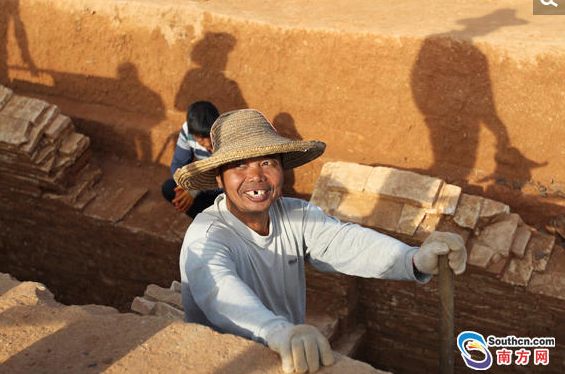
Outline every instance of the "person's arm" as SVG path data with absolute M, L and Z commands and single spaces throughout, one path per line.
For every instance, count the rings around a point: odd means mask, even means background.
M 231 258 L 229 248 L 218 240 L 213 240 L 205 236 L 197 240 L 189 243 L 183 250 L 184 256 L 181 255 L 181 265 L 184 269 L 193 298 L 208 320 L 222 331 L 234 334 L 265 343 L 269 332 L 279 324 L 289 323 L 284 317 L 278 316 L 265 307 L 251 289 L 237 275 L 235 264 Z
M 447 232 L 434 232 L 425 240 L 421 247 L 411 247 L 394 238 L 355 224 L 343 223 L 333 217 L 327 216 L 316 206 L 309 204 L 304 207 L 304 238 L 307 250 L 307 257 L 312 265 L 320 270 L 340 272 L 346 274 L 364 277 L 403 280 L 415 280 L 424 284 L 430 279 L 432 274 L 437 274 L 438 259 L 440 255 L 449 255 L 449 265 L 457 275 L 465 271 L 466 257 L 465 243 L 459 235 Z
M 320 270 L 338 272 L 350 275 L 375 278 L 403 280 L 415 280 L 421 282 L 427 282 L 431 276 L 415 272 L 412 258 L 419 248 L 409 246 L 394 238 L 356 224 L 344 223 L 333 217 L 325 215 L 319 208 L 311 204 L 305 204 L 304 209 L 304 218 L 303 222 L 306 251 L 306 257 L 309 263 Z

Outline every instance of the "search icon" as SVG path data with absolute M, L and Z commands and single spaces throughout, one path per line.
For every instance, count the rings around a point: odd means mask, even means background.
M 540 2 L 544 5 L 552 5 L 556 7 L 559 5 L 552 0 L 540 0 Z

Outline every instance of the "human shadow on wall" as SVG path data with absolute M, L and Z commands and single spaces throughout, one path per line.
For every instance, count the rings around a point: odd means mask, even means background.
M 413 98 L 422 114 L 429 131 L 429 136 L 434 158 L 433 163 L 425 173 L 433 175 L 454 175 L 458 184 L 465 185 L 470 174 L 476 165 L 480 127 L 482 123 L 496 138 L 495 172 L 482 181 L 495 179 L 496 176 L 509 175 L 522 180 L 530 180 L 531 170 L 542 165 L 529 160 L 516 148 L 511 145 L 506 127 L 497 112 L 493 95 L 487 58 L 473 43 L 473 38 L 484 36 L 501 28 L 524 25 L 527 21 L 517 18 L 513 9 L 501 9 L 481 17 L 465 19 L 456 22 L 465 28 L 431 35 L 424 40 L 411 73 L 411 83 Z
M 184 77 L 175 98 L 175 108 L 185 114 L 189 105 L 195 101 L 204 100 L 212 102 L 218 109 L 220 113 L 238 109 L 243 109 L 248 107 L 237 82 L 226 77 L 225 72 L 229 53 L 235 48 L 236 40 L 230 33 L 216 33 L 208 32 L 194 47 L 191 53 L 191 67 Z
M 103 77 L 46 70 L 40 70 L 53 78 L 53 86 L 49 86 L 23 81 L 14 80 L 14 86 L 24 91 L 49 95 L 55 93 L 59 96 L 72 100 L 79 98 L 81 102 L 89 105 L 89 118 L 73 118 L 78 130 L 91 138 L 93 149 L 148 162 L 153 162 L 151 135 L 151 131 L 158 123 L 166 118 L 165 107 L 160 95 L 153 91 L 142 82 L 136 66 L 130 62 L 121 62 L 116 69 L 116 77 Z M 111 121 L 110 125 L 101 121 Z
M 279 134 L 285 137 L 295 140 L 302 140 L 302 138 L 298 132 L 296 128 L 295 123 L 293 117 L 289 113 L 285 112 L 279 112 L 274 118 L 272 122 L 275 128 Z M 290 197 L 300 197 L 294 187 L 295 179 L 295 174 L 294 169 L 284 170 L 284 176 L 283 195 Z
M 10 21 L 11 20 L 13 25 L 15 36 L 21 55 L 21 59 L 28 65 L 27 67 L 33 75 L 37 75 L 37 68 L 30 54 L 26 30 L 20 18 L 19 11 L 19 0 L 6 0 L 2 2 L 2 8 L 0 12 L 0 84 L 5 85 L 9 83 L 8 68 L 8 54 L 7 50 L 8 36 Z

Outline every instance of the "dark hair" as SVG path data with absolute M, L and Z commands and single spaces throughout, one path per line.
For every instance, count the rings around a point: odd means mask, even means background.
M 219 115 L 217 108 L 211 103 L 207 101 L 199 101 L 191 104 L 187 111 L 186 121 L 188 125 L 189 133 L 195 135 L 203 137 L 209 137 L 212 125 Z

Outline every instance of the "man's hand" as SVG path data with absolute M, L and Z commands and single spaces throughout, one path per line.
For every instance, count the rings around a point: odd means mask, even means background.
M 267 343 L 269 348 L 277 352 L 281 356 L 283 372 L 290 373 L 294 371 L 298 373 L 313 372 L 317 371 L 321 362 L 325 366 L 332 365 L 334 361 L 333 353 L 327 339 L 313 326 L 304 324 L 300 325 L 285 324 L 274 328 L 267 336 Z
M 172 202 L 174 205 L 176 210 L 180 212 L 185 213 L 189 209 L 192 204 L 194 200 L 190 193 L 179 186 L 174 188 L 175 194 L 175 198 L 173 198 Z
M 448 254 L 449 265 L 456 275 L 460 274 L 464 272 L 466 265 L 467 254 L 464 242 L 460 235 L 448 232 L 433 232 L 428 236 L 414 256 L 414 264 L 420 272 L 428 274 L 438 274 L 438 256 Z

